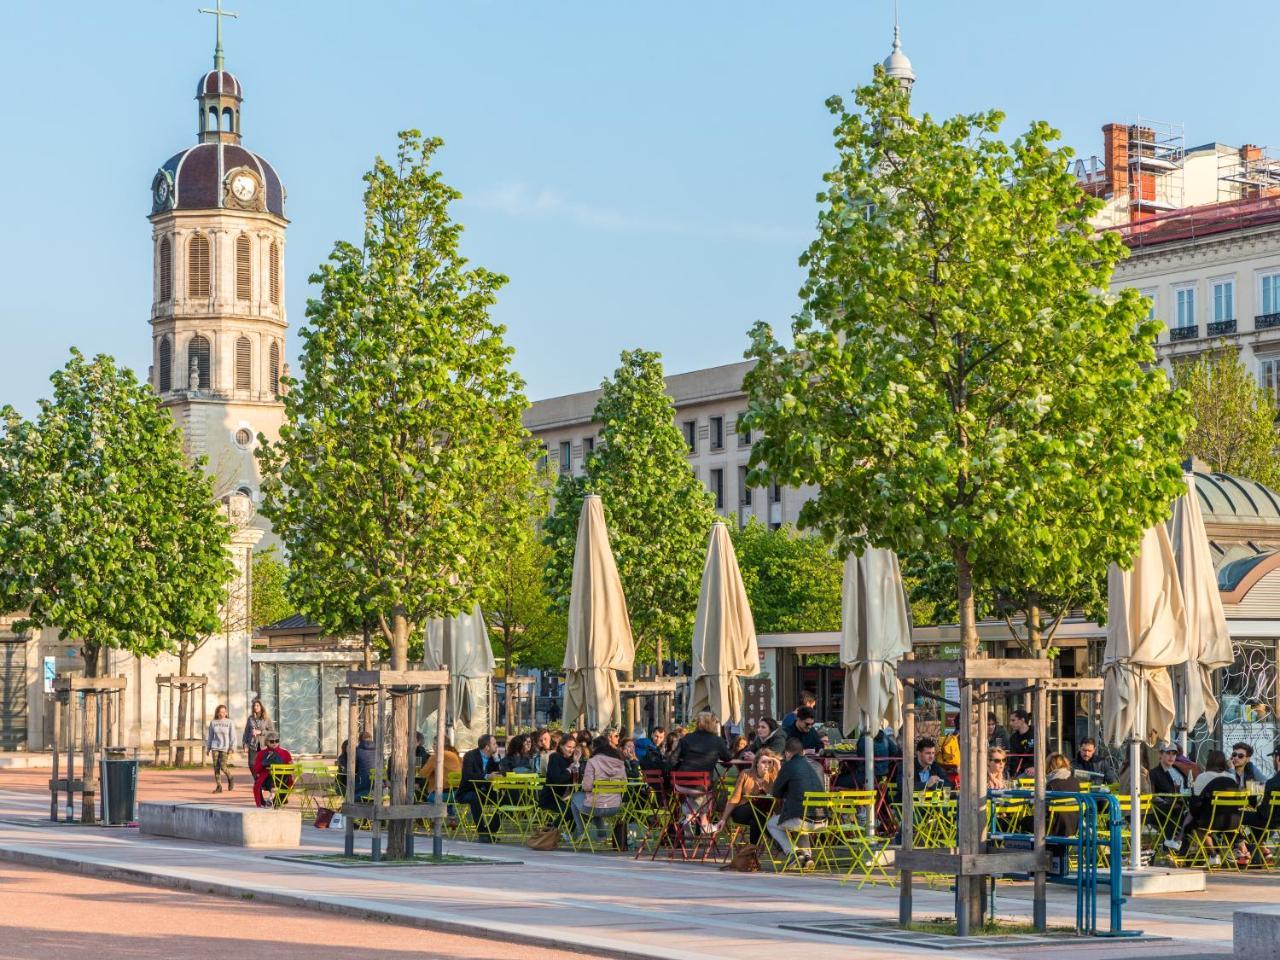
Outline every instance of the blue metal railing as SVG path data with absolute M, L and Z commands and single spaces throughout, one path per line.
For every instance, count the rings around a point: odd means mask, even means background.
M 1121 870 L 1123 865 L 1122 837 L 1123 821 L 1117 797 L 1107 792 L 1080 793 L 1057 791 L 1045 791 L 1046 805 L 1056 801 L 1074 801 L 1077 809 L 1077 829 L 1074 836 L 1047 835 L 1044 843 L 1075 850 L 1077 865 L 1074 877 L 1076 892 L 1076 929 L 1078 933 L 1094 936 L 1122 937 L 1139 936 L 1141 931 L 1123 931 L 1123 903 Z M 1105 804 L 1105 822 L 1108 828 L 1108 857 L 1110 900 L 1110 929 L 1100 933 L 1097 923 L 1097 877 L 1099 845 L 1099 806 Z M 1033 834 L 1017 831 L 999 831 L 996 824 L 996 802 L 989 804 L 988 836 L 990 840 L 1025 846 L 1034 842 Z M 1019 789 L 990 791 L 989 798 L 993 801 L 1008 799 L 1034 801 L 1034 791 Z M 1055 882 L 1071 882 L 1069 878 L 1051 878 Z

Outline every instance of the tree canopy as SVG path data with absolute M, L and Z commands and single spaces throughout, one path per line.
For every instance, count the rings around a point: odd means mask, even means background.
M 209 477 L 184 455 L 180 432 L 154 392 L 106 355 L 89 360 L 73 348 L 69 362 L 52 376 L 53 397 L 40 401 L 37 419 L 28 422 L 7 405 L 0 413 L 0 609 L 26 611 L 16 629 L 54 627 L 81 643 L 88 674 L 96 674 L 102 648 L 120 649 L 144 657 L 171 650 L 221 629 L 220 610 L 234 568 L 228 556 L 229 525 L 219 512 Z
M 593 418 L 601 425 L 599 440 L 581 476 L 562 475 L 555 492 L 555 513 L 546 521 L 546 540 L 552 551 L 547 570 L 547 588 L 562 610 L 568 607 L 578 517 L 585 495 L 600 495 L 632 625 L 638 659 L 661 663 L 667 656 L 688 656 L 708 536 L 716 518 L 712 496 L 693 474 L 688 461 L 688 446 L 674 418 L 674 405 L 666 390 L 659 354 L 642 350 L 625 351 L 612 378 L 604 380 Z
M 1147 302 L 1134 290 L 1106 294 L 1114 265 L 1125 253 L 1117 235 L 1094 232 L 1089 219 L 1099 205 L 1081 192 L 1067 168 L 1068 150 L 1053 145 L 1058 133 L 1039 121 L 1010 144 L 997 137 L 1003 115 L 993 111 L 942 120 L 911 116 L 904 92 L 880 72 L 875 83 L 856 91 L 856 111 L 832 98 L 838 163 L 825 177 L 817 237 L 801 260 L 808 271 L 789 349 L 762 323 L 752 333 L 748 423 L 764 433 L 751 455 L 756 483 L 769 476 L 819 487 L 799 518 L 849 551 L 882 546 L 903 555 L 920 550 L 950 560 L 965 649 L 976 650 L 975 583 L 1035 595 L 1070 596 L 1085 578 L 1111 561 L 1129 564 L 1143 530 L 1164 518 L 1182 487 L 1179 453 L 1188 424 L 1183 399 L 1153 362 L 1157 324 L 1147 319 Z
M 1187 395 L 1191 414 L 1195 422 L 1186 439 L 1184 451 L 1187 456 L 1201 459 L 1215 471 L 1237 475 L 1263 484 L 1274 489 L 1280 489 L 1280 460 L 1277 456 L 1276 395 L 1256 382 L 1233 348 L 1203 354 L 1193 361 L 1180 362 L 1174 366 L 1174 381 Z
M 258 552 L 254 555 L 252 567 L 251 615 L 252 629 L 256 629 L 286 618 L 295 612 L 285 588 L 288 571 L 287 565 L 277 557 L 274 548 Z
M 731 534 L 757 632 L 776 632 L 835 631 L 841 628 L 841 598 L 843 562 L 833 554 L 828 544 L 819 537 L 804 535 L 788 524 L 772 531 L 753 518 L 746 526 Z

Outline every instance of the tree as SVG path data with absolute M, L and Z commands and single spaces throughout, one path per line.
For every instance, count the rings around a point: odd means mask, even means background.
M 801 509 L 800 524 L 823 532 L 842 552 L 880 546 L 903 554 L 922 549 L 951 559 L 964 654 L 977 656 L 976 587 L 1009 584 L 1042 596 L 1067 594 L 1079 575 L 1112 561 L 1129 565 L 1144 530 L 1164 518 L 1182 487 L 1179 453 L 1188 424 L 1184 398 L 1153 363 L 1157 324 L 1145 318 L 1148 304 L 1135 290 L 1104 294 L 1124 249 L 1116 234 L 1094 232 L 1089 219 L 1100 207 L 1076 186 L 1054 129 L 1038 121 L 1010 145 L 997 138 L 1002 115 L 996 111 L 939 121 L 910 115 L 905 92 L 879 70 L 876 82 L 856 92 L 857 112 L 832 98 L 838 163 L 826 176 L 817 236 L 801 260 L 808 272 L 789 350 L 761 323 L 752 332 L 748 425 L 764 432 L 752 453 L 754 483 L 773 475 L 790 484 L 815 484 L 819 493 Z M 966 923 L 981 922 L 981 886 L 964 880 L 960 897 Z M 965 768 L 965 817 L 976 817 L 980 772 L 971 764 Z M 962 829 L 962 853 L 976 852 L 982 825 L 971 819 Z M 972 741 L 980 735 L 977 715 L 966 718 Z
M 523 522 L 512 527 L 507 535 L 504 556 L 495 579 L 493 600 L 486 606 L 486 616 L 491 634 L 509 676 L 517 665 L 556 669 L 563 661 L 567 631 L 567 614 L 555 607 L 546 592 L 544 578 L 551 555 L 550 549 L 542 540 L 541 526 L 549 511 L 553 476 L 549 469 L 542 469 L 526 501 L 528 514 Z
M 275 548 L 270 548 L 254 554 L 252 566 L 251 625 L 254 630 L 290 616 L 294 611 L 285 589 L 288 572 L 288 566 L 276 556 Z
M 746 526 L 731 535 L 757 631 L 774 632 L 838 631 L 841 627 L 841 600 L 843 565 L 821 538 L 803 535 L 789 524 L 771 531 L 753 517 Z
M 1280 489 L 1280 461 L 1277 457 L 1276 399 L 1273 393 L 1259 385 L 1240 360 L 1235 349 L 1205 353 L 1195 360 L 1174 365 L 1174 382 L 1187 396 L 1195 424 L 1187 437 L 1184 449 L 1185 456 L 1203 459 L 1214 471 L 1238 475 L 1261 483 L 1273 489 Z
M 561 610 L 568 607 L 578 516 L 586 494 L 600 495 L 629 612 L 637 654 L 661 666 L 666 655 L 688 656 L 707 540 L 716 516 L 711 495 L 690 471 L 687 444 L 675 421 L 674 404 L 667 394 L 659 354 L 640 350 L 624 351 L 613 379 L 605 379 L 593 418 L 601 424 L 600 439 L 581 476 L 562 475 L 555 492 L 555 513 L 546 521 L 546 540 L 553 553 L 547 569 L 548 588 Z
M 280 441 L 262 449 L 264 511 L 290 555 L 290 588 L 315 575 L 318 586 L 306 594 L 305 609 L 326 624 L 373 614 L 390 652 L 391 670 L 407 669 L 410 639 L 421 637 L 428 619 L 456 614 L 488 596 L 502 559 L 500 532 L 523 519 L 524 501 L 511 495 L 529 475 L 522 380 L 510 369 L 512 351 L 488 313 L 505 278 L 479 267 L 471 268 L 457 250 L 461 226 L 450 219 L 448 205 L 460 196 L 429 166 L 442 141 L 411 131 L 402 133 L 395 165 L 379 157 L 364 178 L 365 227 L 361 246 L 340 242 L 312 279 L 321 295 L 308 303 L 299 381 L 290 380 Z M 408 706 L 397 696 L 392 710 L 391 803 L 409 802 Z M 404 857 L 409 821 L 394 821 L 388 835 L 389 856 Z

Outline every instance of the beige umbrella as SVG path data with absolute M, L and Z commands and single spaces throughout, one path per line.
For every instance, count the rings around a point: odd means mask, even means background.
M 1185 664 L 1174 668 L 1173 677 L 1178 713 L 1177 720 L 1182 750 L 1186 753 L 1188 734 L 1202 716 L 1211 727 L 1218 711 L 1213 684 L 1213 672 L 1231 665 L 1234 657 L 1193 473 L 1185 477 L 1189 491 L 1175 502 L 1169 529 L 1171 543 L 1177 564 L 1186 617 L 1188 659 Z
M 1186 618 L 1175 558 L 1165 525 L 1159 524 L 1145 532 L 1131 570 L 1125 571 L 1113 564 L 1108 571 L 1108 631 L 1103 663 L 1104 683 L 1104 731 L 1111 744 L 1129 741 L 1130 795 L 1140 794 L 1140 741 L 1167 737 L 1176 711 L 1169 669 L 1187 661 Z M 1133 803 L 1131 811 L 1131 867 L 1140 867 L 1141 804 Z
M 845 669 L 843 726 L 846 732 L 856 726 L 861 727 L 864 743 L 865 784 L 871 784 L 874 779 L 873 738 L 885 723 L 895 730 L 902 724 L 902 688 L 896 674 L 895 663 L 911 650 L 911 624 L 897 556 L 891 551 L 869 547 L 861 557 L 851 554 L 845 558 L 842 588 L 842 624 L 840 644 L 840 663 Z
M 488 681 L 495 665 L 488 628 L 478 603 L 471 610 L 449 618 L 428 620 L 424 651 L 424 667 L 429 670 L 446 669 L 450 670 L 450 687 L 449 708 L 453 723 L 470 727 L 482 711 L 487 713 Z
M 759 658 L 755 628 L 740 570 L 726 525 L 718 521 L 712 527 L 702 579 L 692 640 L 691 708 L 693 713 L 709 710 L 724 721 L 741 722 L 743 702 L 741 678 L 754 676 L 759 670 Z
M 584 498 L 578 525 L 568 620 L 568 638 L 563 665 L 566 675 L 563 721 L 570 729 L 585 714 L 588 727 L 594 730 L 622 724 L 617 672 L 632 670 L 634 658 L 634 648 L 625 599 L 613 555 L 610 548 L 601 500 L 596 494 Z

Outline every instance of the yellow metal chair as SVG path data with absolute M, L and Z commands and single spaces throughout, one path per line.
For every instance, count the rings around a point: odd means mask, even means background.
M 893 837 L 873 832 L 875 820 L 876 792 L 869 789 L 836 793 L 831 804 L 832 841 L 830 846 L 833 852 L 842 848 L 849 858 L 848 868 L 841 880 L 842 885 L 852 879 L 856 871 L 860 873 L 859 889 L 877 874 L 891 886 L 895 882 L 887 870 L 885 853 Z
M 576 829 L 571 833 L 571 842 L 575 852 L 585 846 L 589 852 L 594 853 L 612 843 L 617 848 L 615 826 L 626 810 L 625 800 L 628 784 L 627 780 L 595 780 L 589 792 L 579 794 L 583 799 L 581 806 L 581 817 L 584 826 L 580 834 Z M 606 836 L 598 841 L 593 834 L 593 829 L 599 823 L 607 828 Z
M 298 782 L 300 775 L 299 765 L 294 763 L 286 764 L 271 764 L 269 768 L 272 793 L 272 808 L 279 808 L 286 804 Z
M 831 792 L 808 792 L 804 795 L 801 822 L 794 827 L 784 828 L 791 847 L 781 866 L 782 873 L 791 868 L 805 869 L 805 863 L 801 858 L 801 846 L 808 850 L 813 866 L 829 870 L 835 870 L 831 847 L 836 834 L 832 817 L 832 809 L 839 794 Z

